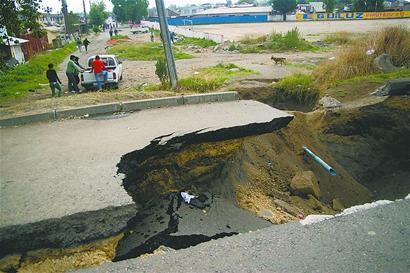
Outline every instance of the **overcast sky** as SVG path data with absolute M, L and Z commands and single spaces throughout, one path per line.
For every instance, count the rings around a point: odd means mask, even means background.
M 222 3 L 227 1 L 225 0 L 164 0 L 166 7 L 172 4 L 176 4 L 179 6 L 183 6 L 187 4 L 191 4 L 214 3 Z M 52 8 L 52 13 L 56 13 L 61 11 L 61 0 L 42 0 L 42 6 L 44 7 L 48 6 Z M 71 11 L 78 12 L 82 12 L 83 10 L 82 4 L 83 0 L 67 0 L 68 10 Z M 113 6 L 109 0 L 103 0 L 106 4 L 108 10 L 111 11 Z M 90 2 L 93 2 L 93 0 L 84 0 L 86 5 L 87 13 L 89 10 Z M 149 0 L 149 7 L 155 7 L 155 0 Z

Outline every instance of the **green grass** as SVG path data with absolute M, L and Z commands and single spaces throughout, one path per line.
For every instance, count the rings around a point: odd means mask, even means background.
M 273 87 L 280 95 L 285 97 L 286 99 L 290 99 L 301 105 L 314 105 L 318 100 L 320 96 L 320 91 L 313 87 L 313 79 L 312 75 L 302 74 L 293 74 L 282 79 L 277 83 Z
M 271 52 L 296 51 L 315 51 L 319 49 L 319 47 L 313 45 L 309 42 L 303 39 L 298 29 L 295 28 L 285 34 L 279 33 L 272 33 L 272 34 L 254 38 L 248 37 L 242 40 L 238 48 L 241 53 L 248 53 Z
M 330 44 L 345 45 L 352 42 L 353 38 L 353 34 L 345 31 L 341 31 L 333 33 L 327 35 L 322 41 Z
M 303 63 L 293 62 L 289 62 L 291 63 L 287 63 L 287 65 L 292 67 L 303 68 L 309 70 L 313 70 L 316 66 L 315 64 L 309 63 Z
M 203 48 L 212 47 L 218 44 L 212 40 L 207 39 L 203 38 L 197 38 L 183 37 L 183 38 L 179 40 L 174 44 L 184 46 L 193 45 L 198 46 Z
M 107 50 L 109 54 L 116 54 L 119 58 L 131 60 L 150 61 L 156 60 L 164 56 L 164 50 L 162 44 L 158 42 L 149 42 L 145 43 L 125 43 L 114 46 Z M 174 47 L 174 55 L 175 59 L 189 59 L 194 57 L 187 53 L 181 51 L 177 48 Z
M 254 71 L 239 67 L 234 64 L 218 64 L 218 65 L 206 68 L 199 70 L 199 74 L 192 76 L 180 79 L 178 82 L 178 91 L 182 91 L 202 93 L 207 92 L 214 91 L 221 87 L 226 81 L 233 77 L 246 75 L 253 74 L 257 73 Z M 157 85 L 153 85 L 146 88 L 143 90 L 150 91 L 169 89 L 168 86 Z
M 115 35 L 111 37 L 111 40 L 119 40 L 124 39 L 128 39 L 130 38 L 126 35 L 121 35 L 122 34 L 118 35 Z
M 19 65 L 13 69 L 7 71 L 0 75 L 0 101 L 3 101 L 14 98 L 23 97 L 27 95 L 30 90 L 39 89 L 39 83 L 48 83 L 45 73 L 48 68 L 48 63 L 53 63 L 55 68 L 57 69 L 59 64 L 63 62 L 68 55 L 76 50 L 76 46 L 75 43 L 70 43 L 59 49 L 45 52 L 37 55 L 24 64 Z
M 336 84 L 347 83 L 354 83 L 366 81 L 369 82 L 381 83 L 386 81 L 387 80 L 395 79 L 400 78 L 410 77 L 410 68 L 404 68 L 406 69 L 401 69 L 396 71 L 385 73 L 378 73 L 362 76 L 356 77 L 346 80 L 341 81 L 337 81 Z

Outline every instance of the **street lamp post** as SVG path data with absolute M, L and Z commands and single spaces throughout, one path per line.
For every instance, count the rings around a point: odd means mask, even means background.
M 170 36 L 167 21 L 165 9 L 163 0 L 156 0 L 156 3 L 157 11 L 159 19 L 161 36 L 162 38 L 165 54 L 169 77 L 171 82 L 171 85 L 172 89 L 175 89 L 177 85 L 177 75 L 172 47 L 170 39 Z
M 85 24 L 86 32 L 88 35 L 89 30 L 88 32 L 88 25 L 87 16 L 85 4 L 85 0 L 83 0 L 83 8 L 84 14 Z
M 64 17 L 65 33 L 68 33 L 68 12 L 66 0 L 61 0 L 62 4 L 62 12 Z

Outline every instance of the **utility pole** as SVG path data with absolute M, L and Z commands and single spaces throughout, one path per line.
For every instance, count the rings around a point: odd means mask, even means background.
M 68 13 L 66 0 L 62 0 L 61 3 L 62 1 L 62 11 L 64 19 L 65 29 L 65 33 L 68 33 Z
M 86 32 L 88 35 L 88 25 L 87 16 L 85 4 L 85 0 L 83 0 L 83 8 L 84 14 L 85 24 Z
M 157 11 L 159 19 L 160 27 L 160 31 L 164 48 L 166 61 L 170 80 L 172 89 L 175 89 L 177 85 L 177 75 L 174 58 L 170 37 L 167 21 L 167 18 L 164 6 L 164 1 L 162 0 L 156 0 L 156 3 Z

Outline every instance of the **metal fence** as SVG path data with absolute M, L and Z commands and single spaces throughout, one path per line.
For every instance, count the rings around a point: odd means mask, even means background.
M 48 41 L 47 35 L 43 35 L 45 36 L 39 38 L 34 36 L 33 34 L 25 34 L 20 36 L 20 38 L 28 40 L 29 42 L 20 44 L 25 57 L 26 61 L 38 53 L 46 50 L 50 48 Z

